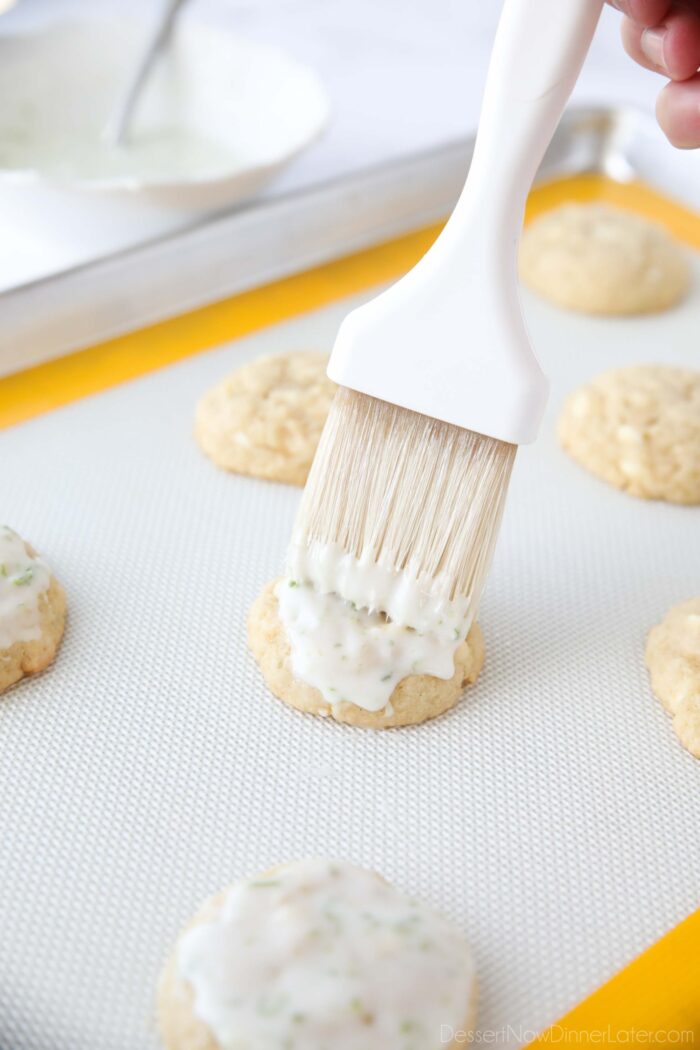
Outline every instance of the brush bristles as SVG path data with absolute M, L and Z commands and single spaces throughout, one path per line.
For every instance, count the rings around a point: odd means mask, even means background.
M 367 558 L 424 580 L 441 580 L 446 598 L 468 598 L 471 616 L 476 610 L 494 549 L 517 447 L 341 387 L 336 394 L 309 476 L 295 526 L 293 544 L 305 548 L 312 543 L 335 544 L 358 559 Z

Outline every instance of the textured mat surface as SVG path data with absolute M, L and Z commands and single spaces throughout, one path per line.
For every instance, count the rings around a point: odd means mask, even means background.
M 377 734 L 294 713 L 267 694 L 245 646 L 245 612 L 266 581 L 279 572 L 299 490 L 222 474 L 201 456 L 190 437 L 193 404 L 200 391 L 258 352 L 302 346 L 330 347 L 344 304 L 222 348 L 0 434 L 4 487 L 2 516 L 43 551 L 67 589 L 71 617 L 62 651 L 51 671 L 0 699 L 0 1047 L 7 1050 L 144 1050 L 155 1045 L 151 998 L 158 969 L 180 926 L 203 897 L 236 877 L 290 858 L 318 854 L 345 857 L 375 868 L 452 916 L 472 939 L 481 975 L 480 1028 L 513 1027 L 503 1036 L 512 1042 L 549 1023 L 700 904 L 700 764 L 683 751 L 649 686 L 643 663 L 644 633 L 676 602 L 700 592 L 700 509 L 647 503 L 627 497 L 584 473 L 557 448 L 552 425 L 565 392 L 604 367 L 647 360 L 697 364 L 700 271 L 692 298 L 677 312 L 656 318 L 599 322 L 567 315 L 527 298 L 532 333 L 553 384 L 551 410 L 537 446 L 520 451 L 497 558 L 481 615 L 488 655 L 483 675 L 454 711 L 426 726 Z

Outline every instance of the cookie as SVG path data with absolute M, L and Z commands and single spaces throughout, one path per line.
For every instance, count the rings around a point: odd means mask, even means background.
M 295 1050 L 389 1050 L 428 1050 L 465 1044 L 472 1029 L 477 985 L 471 951 L 458 929 L 419 901 L 406 897 L 377 874 L 342 862 L 313 859 L 283 865 L 235 884 L 207 901 L 182 933 L 160 976 L 157 999 L 158 1026 L 166 1050 L 269 1050 L 283 1046 Z
M 700 371 L 659 365 L 640 365 L 608 371 L 574 392 L 565 403 L 557 427 L 562 447 L 579 463 L 598 477 L 635 496 L 684 504 L 700 504 Z
M 198 403 L 195 416 L 194 435 L 199 446 L 216 465 L 228 471 L 301 486 L 305 483 L 335 390 L 335 385 L 325 376 L 329 356 L 315 351 L 296 351 L 259 358 L 243 366 L 206 393 Z
M 673 717 L 673 726 L 681 742 L 693 756 L 700 758 L 700 597 L 673 606 L 663 621 L 649 632 L 646 647 L 646 663 L 650 674 L 652 689 Z
M 484 661 L 484 645 L 481 631 L 477 624 L 472 625 L 466 639 L 449 650 L 451 677 L 443 678 L 427 673 L 410 673 L 396 682 L 384 682 L 385 675 L 378 672 L 377 677 L 386 687 L 386 704 L 377 710 L 368 709 L 355 702 L 348 702 L 339 694 L 332 700 L 317 687 L 295 676 L 291 666 L 291 649 L 289 637 L 280 616 L 279 602 L 276 591 L 280 581 L 269 583 L 251 608 L 248 621 L 248 643 L 268 686 L 275 696 L 300 711 L 332 717 L 338 721 L 369 728 L 388 728 L 419 723 L 443 713 L 456 704 L 466 684 L 476 681 Z M 362 656 L 362 648 L 370 642 L 350 638 L 347 655 L 351 664 Z M 284 587 L 290 581 L 282 581 Z
M 53 661 L 64 631 L 66 604 L 63 590 L 46 565 L 38 556 L 32 547 L 8 526 L 0 526 L 0 694 L 27 675 L 41 672 Z
M 589 314 L 628 315 L 661 311 L 677 303 L 687 291 L 690 279 L 689 266 L 683 250 L 662 227 L 633 213 L 598 203 L 568 204 L 546 212 L 528 225 L 522 236 L 520 252 L 520 274 L 525 284 L 559 306 Z

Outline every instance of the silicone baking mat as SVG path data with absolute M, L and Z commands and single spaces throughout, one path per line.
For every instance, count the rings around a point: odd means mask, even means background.
M 532 336 L 553 388 L 539 443 L 520 451 L 495 564 L 480 615 L 488 651 L 483 675 L 454 711 L 421 727 L 382 732 L 357 730 L 293 712 L 269 695 L 245 646 L 245 613 L 265 582 L 279 572 L 300 490 L 220 473 L 199 453 L 190 436 L 194 399 L 226 372 L 262 353 L 306 346 L 328 348 L 350 301 L 336 303 L 0 433 L 5 519 L 39 546 L 66 587 L 71 617 L 62 650 L 51 671 L 14 689 L 0 701 L 0 1046 L 5 1050 L 144 1050 L 156 1046 L 152 1001 L 157 972 L 180 927 L 202 898 L 238 876 L 308 854 L 338 856 L 375 868 L 452 916 L 473 942 L 482 986 L 478 1025 L 496 1044 L 524 1041 L 586 995 L 700 904 L 700 763 L 683 751 L 659 702 L 651 694 L 642 659 L 645 633 L 673 603 L 700 593 L 700 510 L 634 500 L 587 475 L 557 448 L 553 424 L 565 393 L 605 367 L 646 360 L 698 365 L 700 266 L 696 260 L 693 293 L 680 308 L 659 317 L 600 321 L 567 314 L 525 295 Z

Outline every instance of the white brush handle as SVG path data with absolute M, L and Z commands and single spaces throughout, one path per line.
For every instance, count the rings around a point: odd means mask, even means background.
M 527 192 L 577 77 L 595 31 L 603 0 L 505 0 L 489 68 L 476 144 L 467 182 L 453 214 L 435 244 L 413 270 L 386 292 L 349 315 L 341 327 L 329 366 L 329 376 L 340 384 L 433 417 L 516 444 L 534 441 L 546 402 L 547 384 L 529 344 L 518 299 L 517 250 Z
M 509 235 L 519 234 L 526 196 L 577 79 L 592 40 L 604 0 L 505 0 L 490 60 L 473 158 L 463 197 L 477 195 L 483 206 L 493 208 L 499 215 L 506 214 L 510 220 Z

